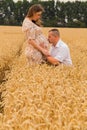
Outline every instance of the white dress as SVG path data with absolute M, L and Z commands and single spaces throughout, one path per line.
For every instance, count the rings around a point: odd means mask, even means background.
M 43 43 L 47 48 L 49 44 L 49 43 L 47 39 L 43 34 L 41 28 L 27 18 L 25 18 L 23 22 L 22 29 L 23 33 L 24 31 L 26 36 L 26 41 L 30 39 L 32 39 L 36 41 L 36 44 L 40 44 Z M 29 63 L 41 63 L 44 59 L 41 53 L 42 52 L 40 52 L 27 42 L 27 45 L 25 49 L 25 54 L 28 59 Z

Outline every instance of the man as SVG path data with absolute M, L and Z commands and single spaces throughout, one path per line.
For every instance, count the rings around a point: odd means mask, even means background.
M 61 63 L 67 65 L 72 65 L 72 61 L 70 56 L 70 52 L 68 47 L 60 38 L 60 34 L 58 29 L 53 29 L 49 31 L 48 38 L 49 42 L 52 44 L 49 54 L 47 51 L 43 51 L 41 52 L 45 55 L 48 62 L 54 65 L 59 65 Z

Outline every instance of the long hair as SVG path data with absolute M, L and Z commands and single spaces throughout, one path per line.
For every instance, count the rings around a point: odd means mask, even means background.
M 44 12 L 44 8 L 39 4 L 35 4 L 31 6 L 28 11 L 27 16 L 27 17 L 31 17 L 36 13 L 42 11 L 40 12 Z M 42 20 L 40 19 L 36 21 L 35 20 L 35 24 L 37 24 L 39 26 L 43 25 L 42 24 Z

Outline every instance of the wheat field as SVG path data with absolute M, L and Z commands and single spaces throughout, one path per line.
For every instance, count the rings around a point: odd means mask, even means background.
M 62 66 L 62 65 L 54 67 L 46 64 L 29 66 L 26 58 L 24 54 L 25 43 L 25 39 L 20 27 L 10 27 L 0 26 L 0 130 L 87 130 L 87 29 L 59 28 L 62 40 L 66 42 L 69 46 L 73 63 L 73 67 Z M 47 37 L 48 30 L 51 28 L 43 28 L 43 32 Z

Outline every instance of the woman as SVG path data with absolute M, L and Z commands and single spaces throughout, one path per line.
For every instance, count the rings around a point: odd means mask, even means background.
M 40 22 L 41 15 L 44 10 L 40 4 L 37 4 L 33 5 L 30 7 L 26 17 L 25 18 L 23 22 L 22 28 L 23 32 L 25 32 L 27 44 L 27 46 L 25 50 L 25 54 L 28 59 L 29 63 L 40 63 L 44 61 L 44 59 L 42 53 L 44 53 L 44 50 L 45 52 L 47 47 L 48 49 L 48 41 L 44 35 L 43 35 L 40 25 L 41 27 L 41 20 Z

